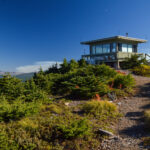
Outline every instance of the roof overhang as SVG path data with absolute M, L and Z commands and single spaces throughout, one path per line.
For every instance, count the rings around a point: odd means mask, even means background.
M 132 42 L 135 43 L 143 43 L 147 42 L 147 40 L 135 38 L 122 36 L 115 36 L 113 37 L 105 38 L 94 40 L 89 41 L 81 42 L 81 44 L 90 45 L 98 43 L 116 41 Z

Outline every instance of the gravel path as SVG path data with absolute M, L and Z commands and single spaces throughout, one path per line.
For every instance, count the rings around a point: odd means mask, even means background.
M 136 81 L 136 94 L 132 97 L 126 97 L 118 101 L 122 103 L 119 105 L 119 109 L 122 114 L 124 115 L 119 121 L 117 127 L 115 127 L 116 131 L 116 136 L 117 134 L 119 138 L 115 138 L 104 141 L 103 141 L 102 145 L 102 149 L 105 150 L 150 150 L 150 147 L 144 147 L 142 142 L 142 138 L 149 135 L 148 134 L 144 129 L 143 112 L 143 111 L 150 108 L 150 78 L 142 77 L 138 76 L 134 76 L 134 77 Z

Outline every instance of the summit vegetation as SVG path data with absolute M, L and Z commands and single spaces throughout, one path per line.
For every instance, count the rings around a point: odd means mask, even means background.
M 135 82 L 132 76 L 115 70 L 105 65 L 88 65 L 84 60 L 76 61 L 72 59 L 69 63 L 65 58 L 61 66 L 57 66 L 57 64 L 45 71 L 40 70 L 39 72 L 34 74 L 33 78 L 24 82 L 17 78 L 6 75 L 0 78 L 0 150 L 64 150 L 86 150 L 97 149 L 104 137 L 98 133 L 99 128 L 106 129 L 113 132 L 111 128 L 111 124 L 115 124 L 120 116 L 117 105 L 108 101 L 110 99 L 110 95 L 116 95 L 117 98 L 125 95 L 132 94 Z

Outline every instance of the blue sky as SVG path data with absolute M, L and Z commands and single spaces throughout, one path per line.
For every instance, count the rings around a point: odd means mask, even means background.
M 118 35 L 124 35 L 127 31 L 130 36 L 150 40 L 150 0 L 12 0 L 0 0 L 0 53 L 1 51 L 0 60 L 0 70 L 11 71 L 21 71 L 17 68 L 24 67 L 31 68 L 38 65 L 49 64 L 54 61 L 61 62 L 65 56 L 68 60 L 72 58 L 79 59 L 83 53 L 83 49 L 86 49 L 86 53 L 88 53 L 88 47 L 79 44 L 82 41 Z M 149 54 L 150 44 L 149 42 L 139 47 Z

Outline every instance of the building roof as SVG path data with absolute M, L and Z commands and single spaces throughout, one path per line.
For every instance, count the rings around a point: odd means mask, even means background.
M 135 38 L 125 36 L 121 36 L 119 35 L 117 36 L 116 36 L 105 38 L 94 40 L 82 42 L 80 43 L 83 44 L 88 45 L 98 43 L 111 41 L 115 41 L 119 40 L 128 42 L 143 43 L 147 42 L 147 40 Z

